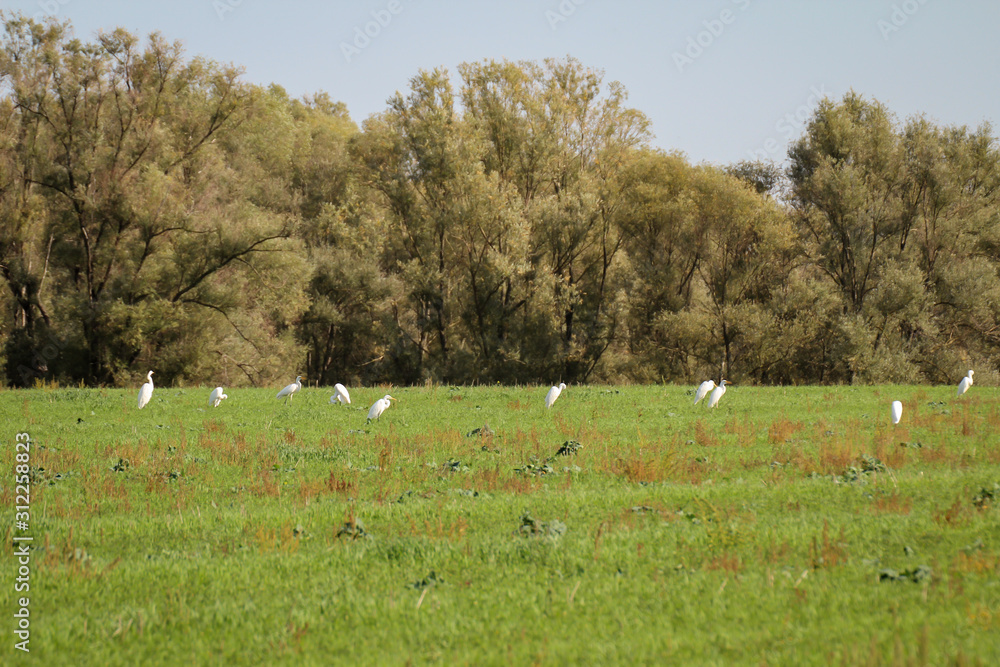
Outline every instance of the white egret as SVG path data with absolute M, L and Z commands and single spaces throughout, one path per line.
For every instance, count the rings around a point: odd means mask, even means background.
M 368 421 L 375 419 L 379 419 L 381 414 L 390 407 L 392 400 L 398 400 L 387 394 L 382 398 L 377 400 L 371 407 L 368 414 Z
M 213 407 L 217 407 L 220 405 L 221 401 L 229 397 L 224 393 L 224 389 L 220 386 L 215 388 L 211 393 L 209 400 L 209 404 Z
M 969 369 L 968 375 L 961 380 L 958 386 L 957 392 L 956 396 L 960 396 L 966 392 L 973 384 L 973 379 L 974 371 Z
M 344 385 L 338 383 L 334 385 L 335 394 L 330 397 L 330 403 L 338 403 L 342 405 L 351 403 L 351 401 L 348 390 Z
M 717 386 L 713 380 L 706 380 L 698 386 L 694 403 L 696 405 L 701 400 Z
M 562 390 L 566 388 L 566 383 L 561 383 L 557 386 L 552 386 L 548 392 L 545 399 L 546 408 L 551 408 L 554 403 L 561 394 Z
M 893 424 L 898 424 L 900 421 L 902 413 L 902 403 L 899 401 L 893 401 L 891 405 L 891 411 Z
M 726 391 L 726 385 L 729 384 L 727 380 L 723 379 L 717 387 L 712 392 L 709 398 L 708 407 L 713 409 L 717 404 Z
M 154 386 L 152 378 L 153 371 L 149 371 L 147 377 L 148 381 L 141 386 L 138 396 L 138 408 L 141 409 L 148 403 L 151 398 L 153 392 Z
M 276 396 L 276 398 L 286 397 L 286 403 L 292 398 L 295 393 L 301 390 L 302 386 L 301 379 L 303 377 L 298 375 L 295 382 L 284 387 Z

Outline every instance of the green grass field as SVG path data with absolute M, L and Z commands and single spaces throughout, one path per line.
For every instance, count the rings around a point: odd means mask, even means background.
M 207 406 L 209 389 L 157 388 L 148 407 L 137 411 L 134 390 L 43 389 L 0 392 L 4 476 L 0 483 L 6 516 L 3 659 L 52 665 L 257 664 L 360 664 L 996 665 L 1000 652 L 1000 390 L 977 386 L 956 400 L 954 387 L 731 387 L 716 410 L 694 405 L 691 386 L 569 387 L 550 411 L 542 406 L 547 387 L 439 387 L 390 389 L 398 400 L 377 423 L 366 424 L 367 408 L 386 388 L 354 388 L 352 406 L 329 405 L 330 390 L 306 388 L 286 406 L 274 398 L 277 389 L 233 390 L 219 408 Z M 15 437 L 30 433 L 30 593 L 15 593 Z M 30 596 L 30 655 L 15 650 L 17 598 Z M 888 406 L 897 398 L 905 405 L 901 424 L 892 426 Z M 581 444 L 575 453 L 556 455 L 570 441 Z

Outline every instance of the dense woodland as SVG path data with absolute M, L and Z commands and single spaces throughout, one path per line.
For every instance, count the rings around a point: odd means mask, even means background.
M 820 103 L 782 165 L 743 162 L 719 168 L 652 147 L 649 122 L 618 83 L 574 60 L 465 63 L 454 78 L 444 70 L 422 71 L 359 127 L 329 94 L 292 100 L 280 86 L 261 87 L 242 81 L 240 70 L 189 55 L 157 33 L 144 40 L 119 29 L 82 41 L 68 25 L 4 14 L 0 65 L 0 376 L 9 387 L 46 382 L 92 385 L 133 384 L 153 368 L 158 384 L 274 385 L 303 373 L 311 384 L 583 382 L 690 382 L 711 377 L 749 383 L 953 382 L 973 367 L 984 381 L 1000 367 L 1000 149 L 991 127 L 946 127 L 920 116 L 900 121 L 882 103 L 853 93 Z

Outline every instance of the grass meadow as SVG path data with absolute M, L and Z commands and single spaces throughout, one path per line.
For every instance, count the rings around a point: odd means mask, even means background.
M 287 405 L 274 398 L 277 389 L 233 389 L 218 409 L 207 406 L 209 388 L 157 388 L 147 408 L 136 410 L 136 389 L 37 389 L 0 392 L 0 421 L 4 424 L 0 494 L 7 517 L 2 602 L 8 627 L 0 661 L 56 665 L 257 664 L 367 664 L 998 665 L 1000 651 L 1000 390 L 976 386 L 959 399 L 953 387 L 730 387 L 717 409 L 693 405 L 693 387 L 669 386 L 569 386 L 550 411 L 542 406 L 547 387 L 352 388 L 352 406 L 329 405 L 330 389 L 306 388 Z M 30 433 L 30 593 L 14 593 L 15 434 Z M 19 596 L 30 596 L 31 654 L 15 650 L 13 609 Z M 366 424 L 367 407 L 388 391 L 399 400 L 377 422 Z M 891 425 L 890 401 L 903 401 L 902 422 Z

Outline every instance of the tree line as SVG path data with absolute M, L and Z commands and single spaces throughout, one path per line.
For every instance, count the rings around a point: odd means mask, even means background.
M 820 102 L 781 167 L 756 161 L 713 167 L 652 146 L 648 117 L 628 105 L 625 88 L 571 58 L 538 62 L 485 61 L 460 65 L 458 86 L 445 70 L 421 71 L 377 113 L 356 126 L 344 105 L 324 93 L 294 100 L 279 86 L 249 85 L 237 68 L 185 55 L 180 44 L 154 34 L 144 41 L 121 29 L 82 42 L 68 24 L 4 14 L 0 69 L 0 357 L 5 384 L 27 387 L 40 381 L 93 385 L 133 383 L 152 368 L 164 384 L 262 385 L 304 373 L 310 383 L 690 382 L 711 377 L 751 383 L 950 382 L 970 368 L 1000 369 L 1000 149 L 991 127 L 941 126 L 922 116 L 899 121 L 883 104 L 854 93 Z

